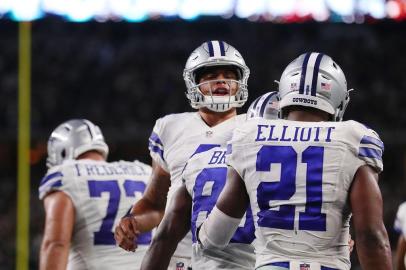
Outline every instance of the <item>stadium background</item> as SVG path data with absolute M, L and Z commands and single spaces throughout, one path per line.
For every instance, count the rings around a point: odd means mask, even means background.
M 405 169 L 406 165 L 406 114 L 404 110 L 406 102 L 406 25 L 401 12 L 398 17 L 377 19 L 372 16 L 362 15 L 362 21 L 355 15 L 350 23 L 345 23 L 341 20 L 319 22 L 310 16 L 291 16 L 278 21 L 262 16 L 248 18 L 205 16 L 186 21 L 176 17 L 158 17 L 136 23 L 108 20 L 102 23 L 93 20 L 79 23 L 49 14 L 32 22 L 31 76 L 32 80 L 31 109 L 31 139 L 30 162 L 31 170 L 30 225 L 30 269 L 37 269 L 39 248 L 42 236 L 44 217 L 42 205 L 38 198 L 37 186 L 45 171 L 46 143 L 51 131 L 60 123 L 70 118 L 86 118 L 101 126 L 111 150 L 109 160 L 125 159 L 129 160 L 136 159 L 150 163 L 147 146 L 149 135 L 156 119 L 167 114 L 193 110 L 189 106 L 184 94 L 185 88 L 182 76 L 184 64 L 192 50 L 206 40 L 215 39 L 223 40 L 235 46 L 242 54 L 251 70 L 249 82 L 249 103 L 262 93 L 278 89 L 273 80 L 278 80 L 285 66 L 298 55 L 307 51 L 319 51 L 332 56 L 345 72 L 349 87 L 355 89 L 344 119 L 355 119 L 377 130 L 385 144 L 384 169 L 379 182 L 384 200 L 384 218 L 393 250 L 396 246 L 397 234 L 393 229 L 393 223 L 398 204 L 406 199 Z M 0 248 L 0 269 L 15 269 L 15 258 L 17 181 L 18 67 L 18 21 L 5 13 L 0 22 L 0 127 Z M 353 253 L 353 269 L 359 268 Z

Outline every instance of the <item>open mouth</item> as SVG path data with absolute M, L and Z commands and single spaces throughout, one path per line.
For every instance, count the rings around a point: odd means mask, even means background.
M 218 88 L 212 91 L 212 93 L 213 96 L 222 96 L 229 95 L 229 90 L 228 90 L 225 88 Z

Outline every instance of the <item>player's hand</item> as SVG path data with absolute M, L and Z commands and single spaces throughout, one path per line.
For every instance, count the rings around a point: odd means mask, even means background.
M 350 253 L 352 253 L 353 250 L 355 245 L 355 241 L 352 239 L 351 234 L 349 234 L 349 238 L 348 242 L 349 248 Z
M 116 226 L 114 235 L 116 242 L 117 245 L 123 249 L 127 251 L 131 251 L 133 252 L 136 250 L 137 246 L 137 240 L 138 236 L 140 233 L 137 228 L 137 223 L 135 217 L 131 215 L 130 214 L 129 216 L 122 218 L 117 226 Z

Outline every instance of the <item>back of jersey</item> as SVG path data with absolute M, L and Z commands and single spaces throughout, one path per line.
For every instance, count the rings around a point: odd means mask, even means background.
M 378 171 L 382 171 L 382 158 L 383 144 L 375 132 L 354 121 L 340 122 L 301 122 L 281 120 L 260 120 L 250 121 L 234 132 L 233 140 L 230 144 L 231 152 L 227 159 L 228 163 L 243 177 L 249 195 L 256 227 L 256 237 L 257 267 L 273 263 L 313 263 L 320 266 L 336 269 L 350 269 L 348 241 L 350 212 L 348 201 L 348 196 L 352 181 L 359 166 L 369 165 Z
M 189 160 L 183 172 L 183 180 L 188 191 L 192 198 L 192 215 L 191 226 L 193 246 L 192 265 L 192 269 L 253 269 L 255 264 L 255 256 L 253 247 L 251 244 L 255 238 L 254 233 L 254 226 L 251 208 L 249 207 L 238 229 L 227 247 L 223 249 L 210 249 L 202 250 L 197 242 L 196 235 L 196 229 L 202 224 L 214 207 L 221 192 L 225 184 L 227 176 L 227 169 L 225 161 L 226 153 L 226 148 L 214 147 L 205 151 L 195 155 Z
M 55 191 L 61 191 L 70 196 L 75 208 L 75 222 L 68 264 L 68 269 L 139 269 L 144 255 L 151 239 L 151 233 L 140 235 L 138 248 L 135 253 L 125 251 L 116 246 L 113 231 L 120 219 L 130 211 L 132 204 L 141 198 L 152 170 L 149 166 L 137 161 L 133 162 L 122 161 L 109 163 L 100 161 L 84 160 L 77 161 L 66 161 L 62 165 L 51 168 L 41 182 L 39 191 L 41 200 L 49 193 Z

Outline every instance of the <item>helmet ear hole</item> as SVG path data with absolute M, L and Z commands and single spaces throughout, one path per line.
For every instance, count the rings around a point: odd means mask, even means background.
M 61 157 L 64 159 L 66 156 L 66 151 L 64 148 L 61 152 Z

